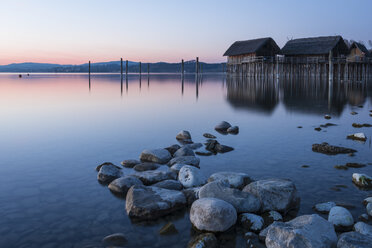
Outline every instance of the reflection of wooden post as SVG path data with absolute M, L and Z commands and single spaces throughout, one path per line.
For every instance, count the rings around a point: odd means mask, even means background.
M 121 57 L 120 64 L 120 70 L 121 82 L 123 78 L 123 60 Z

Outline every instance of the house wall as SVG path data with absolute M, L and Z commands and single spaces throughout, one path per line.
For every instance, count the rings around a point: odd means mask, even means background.
M 251 59 L 252 58 L 256 56 L 256 53 L 250 53 L 252 54 L 248 54 L 233 56 L 228 56 L 227 63 L 228 64 L 240 64 L 242 61 Z
M 349 61 L 354 61 L 352 62 L 360 61 L 360 59 L 365 57 L 365 55 L 359 48 L 353 47 L 355 48 L 352 48 L 348 56 L 347 57 Z

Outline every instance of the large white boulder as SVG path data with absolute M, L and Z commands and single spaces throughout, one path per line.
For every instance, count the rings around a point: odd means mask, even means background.
M 193 166 L 188 165 L 184 165 L 180 170 L 178 175 L 178 179 L 185 188 L 188 188 L 200 186 L 205 184 L 207 180 L 205 175 L 197 168 Z
M 334 224 L 336 230 L 344 231 L 346 230 L 350 230 L 352 227 L 354 223 L 354 222 L 353 218 L 351 214 L 346 208 L 338 206 L 334 206 L 336 207 L 332 207 L 329 213 L 328 220 L 330 222 Z

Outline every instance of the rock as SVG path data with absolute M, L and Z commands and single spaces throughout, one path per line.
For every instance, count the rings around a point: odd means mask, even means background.
M 367 222 L 369 219 L 368 214 L 361 214 L 358 219 L 364 222 Z
M 134 166 L 133 169 L 137 171 L 145 171 L 158 169 L 161 165 L 156 163 L 144 162 L 145 163 L 141 163 Z
M 101 166 L 101 167 L 97 175 L 97 177 L 98 181 L 102 183 L 107 184 L 111 182 L 115 179 L 120 177 L 122 174 L 121 170 L 116 166 L 112 164 L 108 164 Z
M 153 186 L 162 188 L 166 189 L 175 190 L 182 190 L 183 188 L 183 186 L 179 181 L 175 180 L 164 180 L 152 185 Z
M 209 140 L 205 143 L 206 147 L 206 150 L 210 151 L 214 153 L 225 153 L 234 150 L 234 148 L 225 145 L 221 145 L 217 140 Z
M 368 203 L 366 207 L 367 214 L 370 216 L 372 216 L 372 203 Z
M 231 126 L 233 127 L 229 127 L 227 130 L 228 133 L 233 134 L 238 134 L 239 132 L 239 127 L 237 126 Z
M 128 159 L 130 160 L 125 160 L 121 162 L 121 165 L 124 167 L 128 168 L 132 168 L 136 165 L 141 163 L 140 161 L 132 159 Z
M 178 232 L 175 226 L 172 222 L 169 222 L 160 229 L 159 232 L 160 235 L 170 235 L 178 233 Z
M 175 164 L 185 164 L 197 167 L 199 168 L 200 159 L 194 156 L 185 156 L 181 157 L 178 157 L 174 158 L 169 161 L 168 165 L 171 166 Z
M 231 126 L 228 122 L 224 121 L 221 122 L 215 126 L 215 130 L 218 131 L 228 132 L 227 131 L 227 129 L 231 127 Z
M 346 163 L 345 165 L 350 168 L 361 168 L 367 166 L 365 164 L 357 163 Z
M 348 170 L 348 167 L 344 165 L 336 165 L 333 167 L 339 170 Z
M 354 123 L 351 125 L 355 128 L 370 127 L 372 127 L 372 125 L 367 123 L 362 124 L 356 123 Z
M 365 174 L 355 173 L 352 174 L 352 179 L 353 183 L 362 188 L 371 188 L 372 186 L 372 177 L 369 176 Z
M 261 180 L 251 183 L 244 187 L 243 191 L 248 192 L 256 196 L 261 202 L 261 209 L 263 212 L 273 210 L 280 212 L 285 214 L 292 209 L 298 208 L 300 200 L 297 194 L 297 190 L 294 184 L 291 180 L 283 179 L 268 179 L 266 180 Z
M 227 230 L 236 223 L 237 218 L 237 214 L 235 208 L 230 204 L 222 200 L 214 198 L 203 198 L 197 200 L 192 204 L 190 212 L 190 220 L 193 225 L 199 230 L 203 231 L 216 232 L 223 232 Z
M 166 148 L 165 149 L 169 151 L 169 152 L 173 157 L 173 155 L 177 150 L 181 148 L 181 146 L 177 144 L 173 144 L 175 145 L 172 145 Z
M 150 162 L 162 164 L 168 163 L 171 159 L 171 155 L 168 150 L 164 149 L 154 149 L 150 150 L 143 150 L 140 156 L 140 160 L 143 162 Z
M 199 195 L 200 187 L 195 187 L 191 188 L 187 188 L 182 190 L 182 191 L 186 197 L 187 203 L 189 206 L 195 201 L 198 199 L 199 199 Z
M 306 215 L 300 216 L 288 222 L 276 222 L 269 226 L 265 241 L 267 248 L 292 248 L 296 247 L 317 248 L 326 248 L 335 247 L 337 241 L 337 237 L 332 224 L 316 214 L 311 215 Z
M 219 153 L 224 153 L 229 152 L 234 150 L 234 148 L 229 146 L 225 145 L 218 144 L 216 147 L 216 151 Z
M 363 202 L 364 205 L 368 205 L 367 204 L 372 202 L 372 197 L 368 197 L 364 199 Z
M 364 133 L 356 133 L 354 134 L 348 135 L 347 138 L 348 139 L 356 140 L 361 141 L 366 141 L 367 139 Z
M 214 154 L 214 153 L 211 152 L 206 150 L 198 150 L 194 152 L 196 153 L 194 154 L 201 156 L 210 156 Z
M 175 164 L 171 166 L 170 169 L 171 170 L 177 173 L 178 174 L 180 169 L 186 164 Z
M 218 248 L 218 241 L 214 234 L 212 233 L 203 233 L 192 239 L 189 243 L 187 247 L 190 248 Z
M 325 115 L 324 118 L 327 119 L 331 119 L 331 116 L 329 115 Z
M 336 124 L 332 123 L 328 123 L 320 125 L 320 127 L 326 128 L 330 126 L 338 126 Z
M 372 237 L 372 226 L 367 224 L 363 222 L 357 222 L 354 226 L 354 230 L 359 233 L 369 236 L 371 239 Z
M 260 231 L 259 236 L 259 240 L 263 242 L 265 242 L 266 237 L 270 226 L 267 227 Z
M 183 146 L 189 148 L 191 148 L 189 149 L 196 150 L 202 147 L 204 145 L 201 143 L 194 143 L 192 144 L 187 144 Z
M 119 194 L 123 196 L 126 196 L 128 190 L 134 185 L 143 185 L 142 181 L 137 178 L 133 176 L 128 175 L 116 179 L 111 182 L 108 186 L 109 189 L 113 192 L 117 194 Z
M 103 243 L 107 245 L 114 246 L 122 246 L 126 244 L 127 243 L 127 239 L 125 238 L 124 234 L 120 233 L 117 233 L 106 236 L 103 240 Z
M 323 130 L 319 127 L 314 128 L 315 131 L 319 131 Z
M 357 115 L 358 113 L 354 111 L 353 111 L 349 114 L 353 115 Z
M 246 185 L 252 182 L 251 178 L 245 173 L 229 172 L 223 171 L 225 172 L 218 172 L 213 174 L 209 177 L 208 182 L 219 181 L 224 181 L 228 183 L 230 187 L 239 188 L 241 189 L 242 188 Z
M 254 214 L 248 213 L 244 213 L 239 216 L 239 218 L 240 222 L 243 227 L 253 232 L 258 232 L 262 229 L 264 225 L 264 221 L 262 217 Z
M 273 211 L 269 211 L 262 214 L 262 215 L 264 222 L 265 226 L 267 226 L 271 224 L 275 221 L 282 221 L 283 219 L 282 215 L 279 212 L 275 211 L 271 210 Z
M 322 153 L 329 155 L 331 155 L 352 153 L 358 152 L 356 150 L 348 148 L 335 146 L 329 145 L 328 143 L 324 142 L 321 144 L 313 144 L 312 147 L 312 151 Z
M 173 156 L 175 157 L 190 156 L 195 156 L 194 152 L 193 151 L 193 150 L 186 146 L 185 146 L 183 147 L 182 147 L 175 152 Z
M 161 181 L 171 179 L 176 179 L 177 177 L 177 173 L 174 173 L 176 172 L 170 170 L 169 167 L 165 166 L 160 166 L 158 169 L 141 172 L 136 172 L 132 175 L 140 179 L 143 183 L 143 184 L 148 185 L 154 184 Z
M 126 201 L 126 210 L 129 217 L 136 219 L 145 220 L 149 220 L 158 218 L 164 216 L 173 212 L 180 209 L 184 208 L 186 204 L 186 199 L 183 193 L 179 191 L 165 189 L 157 187 L 147 186 L 137 186 L 135 185 L 130 188 L 127 194 Z
M 176 139 L 179 140 L 191 140 L 191 135 L 188 131 L 182 130 L 184 131 L 181 131 L 177 134 Z
M 307 165 L 303 165 L 300 167 L 305 168 L 309 168 L 311 166 Z
M 301 126 L 297 126 L 297 128 L 302 129 L 300 128 L 304 128 Z
M 209 133 L 205 133 L 202 135 L 206 138 L 210 139 L 214 139 L 217 137 Z
M 317 204 L 312 208 L 316 209 L 314 210 L 320 213 L 329 213 L 330 209 L 336 206 L 336 203 L 334 202 L 326 202 L 324 203 L 319 203 Z
M 233 205 L 238 213 L 242 213 L 247 212 L 254 213 L 259 211 L 261 206 L 259 199 L 253 195 L 247 192 L 243 192 L 237 189 L 231 188 L 229 186 L 226 182 L 222 181 L 214 181 L 216 182 L 211 182 L 207 184 L 200 188 L 199 194 L 199 198 L 217 198 L 225 201 Z
M 337 248 L 369 248 L 371 247 L 372 239 L 368 236 L 361 234 L 357 232 L 349 232 L 341 234 L 337 243 Z
M 328 221 L 334 224 L 336 231 L 346 231 L 351 230 L 352 226 L 353 226 L 354 222 L 353 218 L 351 214 L 346 208 L 338 206 L 335 206 L 331 208 L 331 209 L 328 216 Z
M 101 168 L 102 166 L 106 165 L 110 165 L 115 167 L 119 169 L 121 169 L 121 167 L 117 166 L 110 162 L 105 162 L 101 164 L 96 167 L 96 171 L 98 172 Z
M 208 181 L 207 180 L 204 174 L 197 168 L 193 166 L 188 165 L 184 165 L 180 170 L 178 175 L 178 179 L 185 188 L 189 188 L 199 186 L 204 184 Z

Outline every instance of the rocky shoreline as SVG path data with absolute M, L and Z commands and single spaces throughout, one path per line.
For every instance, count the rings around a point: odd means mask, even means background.
M 105 185 L 115 194 L 126 199 L 126 212 L 133 221 L 149 221 L 173 214 L 178 211 L 190 211 L 190 221 L 197 234 L 190 241 L 188 247 L 219 247 L 217 236 L 234 228 L 238 227 L 244 230 L 247 247 L 266 247 L 270 248 L 283 247 L 340 247 L 369 247 L 372 243 L 372 226 L 365 223 L 372 217 L 372 197 L 366 198 L 363 202 L 366 206 L 366 212 L 361 215 L 359 222 L 355 222 L 349 210 L 333 202 L 318 203 L 314 207 L 315 213 L 297 216 L 300 200 L 295 184 L 290 179 L 276 178 L 255 181 L 245 173 L 222 171 L 208 176 L 203 174 L 200 169 L 200 159 L 196 155 L 202 156 L 228 152 L 234 148 L 219 143 L 214 135 L 206 132 L 203 136 L 208 139 L 204 144 L 192 142 L 191 134 L 187 131 L 182 131 L 177 134 L 176 138 L 181 145 L 175 144 L 165 148 L 143 150 L 138 160 L 133 159 L 121 161 L 123 167 L 130 168 L 130 172 L 123 173 L 122 167 L 107 162 L 97 166 L 97 178 L 99 182 Z M 356 150 L 322 143 L 312 145 L 312 151 L 331 155 L 342 153 L 354 154 Z M 104 238 L 103 242 L 105 246 L 125 246 L 128 238 L 124 234 L 118 233 Z M 365 174 L 353 173 L 352 182 L 360 188 L 372 188 L 372 178 Z M 239 128 L 226 122 L 222 122 L 215 127 L 216 132 L 226 135 L 239 133 Z M 170 222 L 159 231 L 160 235 L 170 235 L 177 232 L 175 225 Z M 328 220 L 317 214 L 328 214 Z M 359 168 L 351 165 L 346 168 Z M 362 137 L 357 133 L 358 138 Z

